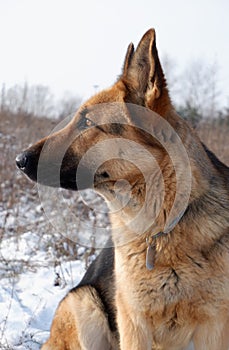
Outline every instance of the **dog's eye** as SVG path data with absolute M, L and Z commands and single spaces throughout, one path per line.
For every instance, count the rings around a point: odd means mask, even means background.
M 91 126 L 95 125 L 93 121 L 87 118 L 85 118 L 85 123 L 87 127 L 91 127 Z
M 84 116 L 81 116 L 80 120 L 78 121 L 77 126 L 80 130 L 84 130 L 95 125 L 95 123 L 90 119 Z

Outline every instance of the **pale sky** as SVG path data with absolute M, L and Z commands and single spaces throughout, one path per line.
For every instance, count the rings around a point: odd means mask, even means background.
M 169 55 L 176 63 L 176 69 L 181 70 L 194 60 L 201 58 L 207 64 L 216 61 L 219 67 L 219 85 L 224 106 L 229 104 L 229 0 L 133 0 L 129 1 L 119 0 L 114 1 L 104 0 L 91 1 L 84 0 L 0 0 L 0 86 L 4 83 L 11 85 L 26 81 L 30 84 L 41 84 L 49 86 L 55 94 L 60 95 L 67 91 L 81 96 L 85 99 L 94 93 L 94 84 L 102 88 L 110 86 L 120 73 L 126 49 L 131 41 L 136 45 L 145 31 L 152 27 L 156 28 L 157 38 L 157 44 L 160 56 Z

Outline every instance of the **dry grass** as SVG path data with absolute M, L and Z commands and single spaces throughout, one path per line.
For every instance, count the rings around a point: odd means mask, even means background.
M 210 150 L 214 152 L 217 157 L 224 163 L 229 166 L 229 125 L 228 121 L 226 121 L 220 122 L 216 120 L 212 121 L 211 120 L 201 123 L 198 128 L 197 126 L 197 131 L 201 139 L 207 146 Z

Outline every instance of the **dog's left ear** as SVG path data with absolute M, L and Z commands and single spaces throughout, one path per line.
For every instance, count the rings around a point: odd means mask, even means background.
M 129 45 L 125 59 L 123 73 L 121 77 L 127 88 L 128 92 L 127 100 L 134 103 L 148 105 L 153 105 L 155 101 L 160 98 L 163 92 L 169 93 L 166 87 L 166 82 L 162 68 L 159 59 L 156 46 L 156 38 L 154 29 L 150 29 L 144 35 L 139 43 L 135 52 L 132 44 Z

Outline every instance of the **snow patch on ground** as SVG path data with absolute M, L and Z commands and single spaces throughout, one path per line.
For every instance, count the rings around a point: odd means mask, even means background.
M 3 182 L 1 187 L 4 191 L 3 201 L 0 205 L 0 350 L 38 350 L 48 337 L 51 323 L 56 307 L 69 290 L 78 284 L 85 272 L 86 267 L 94 258 L 95 251 L 92 247 L 86 248 L 68 239 L 56 231 L 50 224 L 43 210 L 35 189 L 22 193 L 16 192 L 15 202 L 13 206 L 8 207 L 7 199 L 10 193 L 9 183 Z M 89 209 L 84 207 L 82 202 L 66 192 L 69 196 L 67 204 L 78 216 L 83 216 L 85 221 L 92 227 L 96 215 L 91 214 Z M 108 220 L 101 214 L 97 224 L 103 224 Z M 89 193 L 88 199 L 95 202 L 95 196 Z M 83 235 L 85 231 L 77 229 L 76 234 Z M 50 208 L 53 216 L 57 215 L 54 209 Z M 90 238 L 91 231 L 85 233 Z
M 61 299 L 65 296 L 69 289 L 75 286 L 80 280 L 85 271 L 83 263 L 79 261 L 62 263 L 59 273 L 59 286 L 54 286 L 54 281 L 57 274 L 52 267 L 45 266 L 37 268 L 36 271 L 28 271 L 17 276 L 2 279 L 0 287 L 0 340 L 1 348 L 11 348 L 16 350 L 29 349 L 38 350 L 43 342 L 47 339 L 52 319 L 56 308 Z M 45 262 L 45 254 L 43 256 Z

